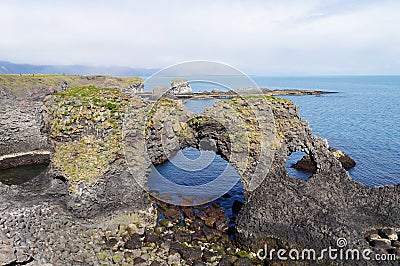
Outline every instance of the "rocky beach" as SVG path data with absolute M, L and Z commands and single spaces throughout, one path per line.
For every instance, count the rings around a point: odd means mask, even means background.
M 321 249 L 337 246 L 337 240 L 345 238 L 347 248 L 360 250 L 371 249 L 372 254 L 392 254 L 399 259 L 400 213 L 400 185 L 368 187 L 352 179 L 347 170 L 355 164 L 349 156 L 329 146 L 326 140 L 312 134 L 311 128 L 300 116 L 298 107 L 289 100 L 273 97 L 279 95 L 320 95 L 327 92 L 316 90 L 273 90 L 263 89 L 261 93 L 239 93 L 234 91 L 193 93 L 184 80 L 178 79 L 171 82 L 171 90 L 156 89 L 157 98 L 145 91 L 142 79 L 101 76 L 37 75 L 0 75 L 0 170 L 26 165 L 48 163 L 48 169 L 22 185 L 8 185 L 0 183 L 0 265 L 283 265 L 277 260 L 261 260 L 256 253 L 266 245 L 271 249 Z M 147 179 L 152 165 L 162 164 L 178 151 L 187 147 L 200 148 L 204 140 L 214 145 L 216 153 L 233 165 L 240 176 L 244 191 L 244 202 L 235 206 L 236 219 L 234 225 L 230 227 L 229 218 L 219 204 L 214 201 L 194 206 L 191 198 L 183 198 L 179 205 L 169 204 L 169 196 L 147 189 Z M 289 155 L 300 150 L 308 155 L 297 164 L 313 173 L 308 180 L 295 179 L 287 174 L 286 165 Z M 223 98 L 200 114 L 196 114 L 186 109 L 182 99 Z M 348 265 L 323 258 L 313 262 L 317 265 Z M 374 261 L 351 261 L 355 265 L 374 265 Z M 310 265 L 310 261 L 302 260 L 296 265 Z M 386 265 L 398 265 L 396 260 Z

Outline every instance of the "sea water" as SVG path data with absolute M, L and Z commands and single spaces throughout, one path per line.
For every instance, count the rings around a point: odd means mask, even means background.
M 308 120 L 314 134 L 327 139 L 330 146 L 337 148 L 348 154 L 356 161 L 357 165 L 348 172 L 355 179 L 369 186 L 374 186 L 400 183 L 400 76 L 339 76 L 335 77 L 300 77 L 284 78 L 252 77 L 260 87 L 267 87 L 277 89 L 312 89 L 339 92 L 335 94 L 325 94 L 321 96 L 283 96 L 300 106 L 300 113 L 303 119 Z
M 259 87 L 277 89 L 306 89 L 339 92 L 335 94 L 324 94 L 320 96 L 282 96 L 300 106 L 300 113 L 303 119 L 307 120 L 315 135 L 327 139 L 330 146 L 337 148 L 348 154 L 356 161 L 357 165 L 349 171 L 351 177 L 368 186 L 375 186 L 400 183 L 400 76 L 348 76 L 326 77 L 266 77 L 254 76 L 253 79 Z M 186 172 L 174 168 L 169 162 L 157 167 L 161 174 L 166 174 L 171 181 L 180 182 L 183 177 L 194 179 L 198 182 L 205 183 L 213 180 L 220 170 L 219 167 L 227 166 L 215 164 L 204 171 L 195 172 L 189 177 Z M 187 108 L 199 113 L 214 103 L 215 99 L 209 100 L 185 100 Z M 229 191 L 233 195 L 238 195 L 242 199 L 243 189 L 240 182 Z M 194 149 L 188 149 L 183 152 L 188 157 L 194 156 L 198 151 Z M 208 84 L 196 84 L 195 91 L 202 91 L 208 88 Z M 152 179 L 153 188 L 163 186 Z M 287 164 L 296 163 L 297 157 Z M 231 177 L 239 180 L 237 173 Z M 297 171 L 289 169 L 290 172 Z M 303 173 L 304 177 L 308 175 Z

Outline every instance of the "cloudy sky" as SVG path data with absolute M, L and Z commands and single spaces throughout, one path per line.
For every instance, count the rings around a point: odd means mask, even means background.
M 123 66 L 153 68 L 161 68 L 187 60 L 210 60 L 222 62 L 235 66 L 250 74 L 269 75 L 326 75 L 349 74 L 400 74 L 400 1 L 371 0 L 352 0 L 268 1 L 211 0 L 193 1 L 156 0 L 142 1 L 116 0 L 112 1 L 44 0 L 0 0 L 1 37 L 0 42 L 0 60 L 18 63 L 43 64 L 80 64 L 98 66 Z

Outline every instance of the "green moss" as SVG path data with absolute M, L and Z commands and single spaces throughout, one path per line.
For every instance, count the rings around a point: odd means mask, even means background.
M 63 174 L 70 182 L 72 191 L 74 188 L 74 183 L 84 182 L 90 185 L 97 182 L 98 177 L 102 175 L 109 170 L 110 163 L 116 159 L 116 156 L 121 148 L 120 142 L 122 137 L 122 126 L 123 122 L 120 114 L 125 111 L 130 100 L 118 90 L 110 88 L 99 88 L 92 86 L 87 86 L 67 89 L 66 91 L 54 94 L 47 104 L 47 110 L 49 110 L 51 133 L 51 138 L 59 140 L 55 147 L 55 152 L 52 160 L 55 166 L 61 170 Z M 91 134 L 87 135 L 87 133 L 83 134 L 88 128 Z
M 99 252 L 101 253 L 98 253 L 98 256 L 100 260 L 106 260 L 107 256 L 103 253 Z
M 101 101 L 101 99 L 99 98 L 93 98 L 93 101 L 96 106 L 98 106 Z
M 63 92 L 56 93 L 48 103 L 49 108 L 53 122 L 51 126 L 51 135 L 53 138 L 64 137 L 81 133 L 85 127 L 97 127 L 97 132 L 111 128 L 116 129 L 122 125 L 121 113 L 125 111 L 128 105 L 129 99 L 117 89 L 107 88 L 99 88 L 92 86 L 71 88 Z
M 55 94 L 57 96 L 64 97 L 84 98 L 91 97 L 97 100 L 95 101 L 97 102 L 101 101 L 100 100 L 99 96 L 104 96 L 105 93 L 116 94 L 120 94 L 120 92 L 118 89 L 110 88 L 98 88 L 94 86 L 80 86 L 78 87 L 70 88 L 66 90 Z
M 107 102 L 109 103 L 107 103 L 103 106 L 106 107 L 108 109 L 113 110 L 117 110 L 117 105 L 113 103 Z
M 207 121 L 207 119 L 203 117 L 197 117 L 193 118 L 190 122 L 191 125 L 195 127 L 199 127 L 204 125 Z
M 236 255 L 242 258 L 246 258 L 245 257 L 249 259 L 251 259 L 251 257 L 249 253 L 243 250 L 241 250 L 237 252 Z
M 116 263 L 120 262 L 122 260 L 121 256 L 117 255 L 114 255 L 112 258 L 113 262 Z
M 77 183 L 83 181 L 90 185 L 97 182 L 97 177 L 109 170 L 109 166 L 112 161 L 115 160 L 116 155 L 119 150 L 118 144 L 121 138 L 120 135 L 116 137 L 112 136 L 109 136 L 103 139 L 96 139 L 91 135 L 87 137 L 83 137 L 78 141 L 63 143 L 56 145 L 52 161 L 53 161 L 55 167 L 59 168 L 70 183 Z

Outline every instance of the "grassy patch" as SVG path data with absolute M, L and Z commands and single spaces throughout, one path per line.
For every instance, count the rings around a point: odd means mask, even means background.
M 142 78 L 132 77 L 122 77 L 100 76 L 81 76 L 77 75 L 47 74 L 39 74 L 31 75 L 25 74 L 21 75 L 7 74 L 0 74 L 0 89 L 4 90 L 8 94 L 25 97 L 30 94 L 29 91 L 34 93 L 46 91 L 51 92 L 56 88 L 60 88 L 65 85 L 69 87 L 87 86 L 91 86 L 115 88 L 126 88 L 133 84 L 143 82 Z M 43 93 L 39 93 L 39 95 L 43 95 Z

